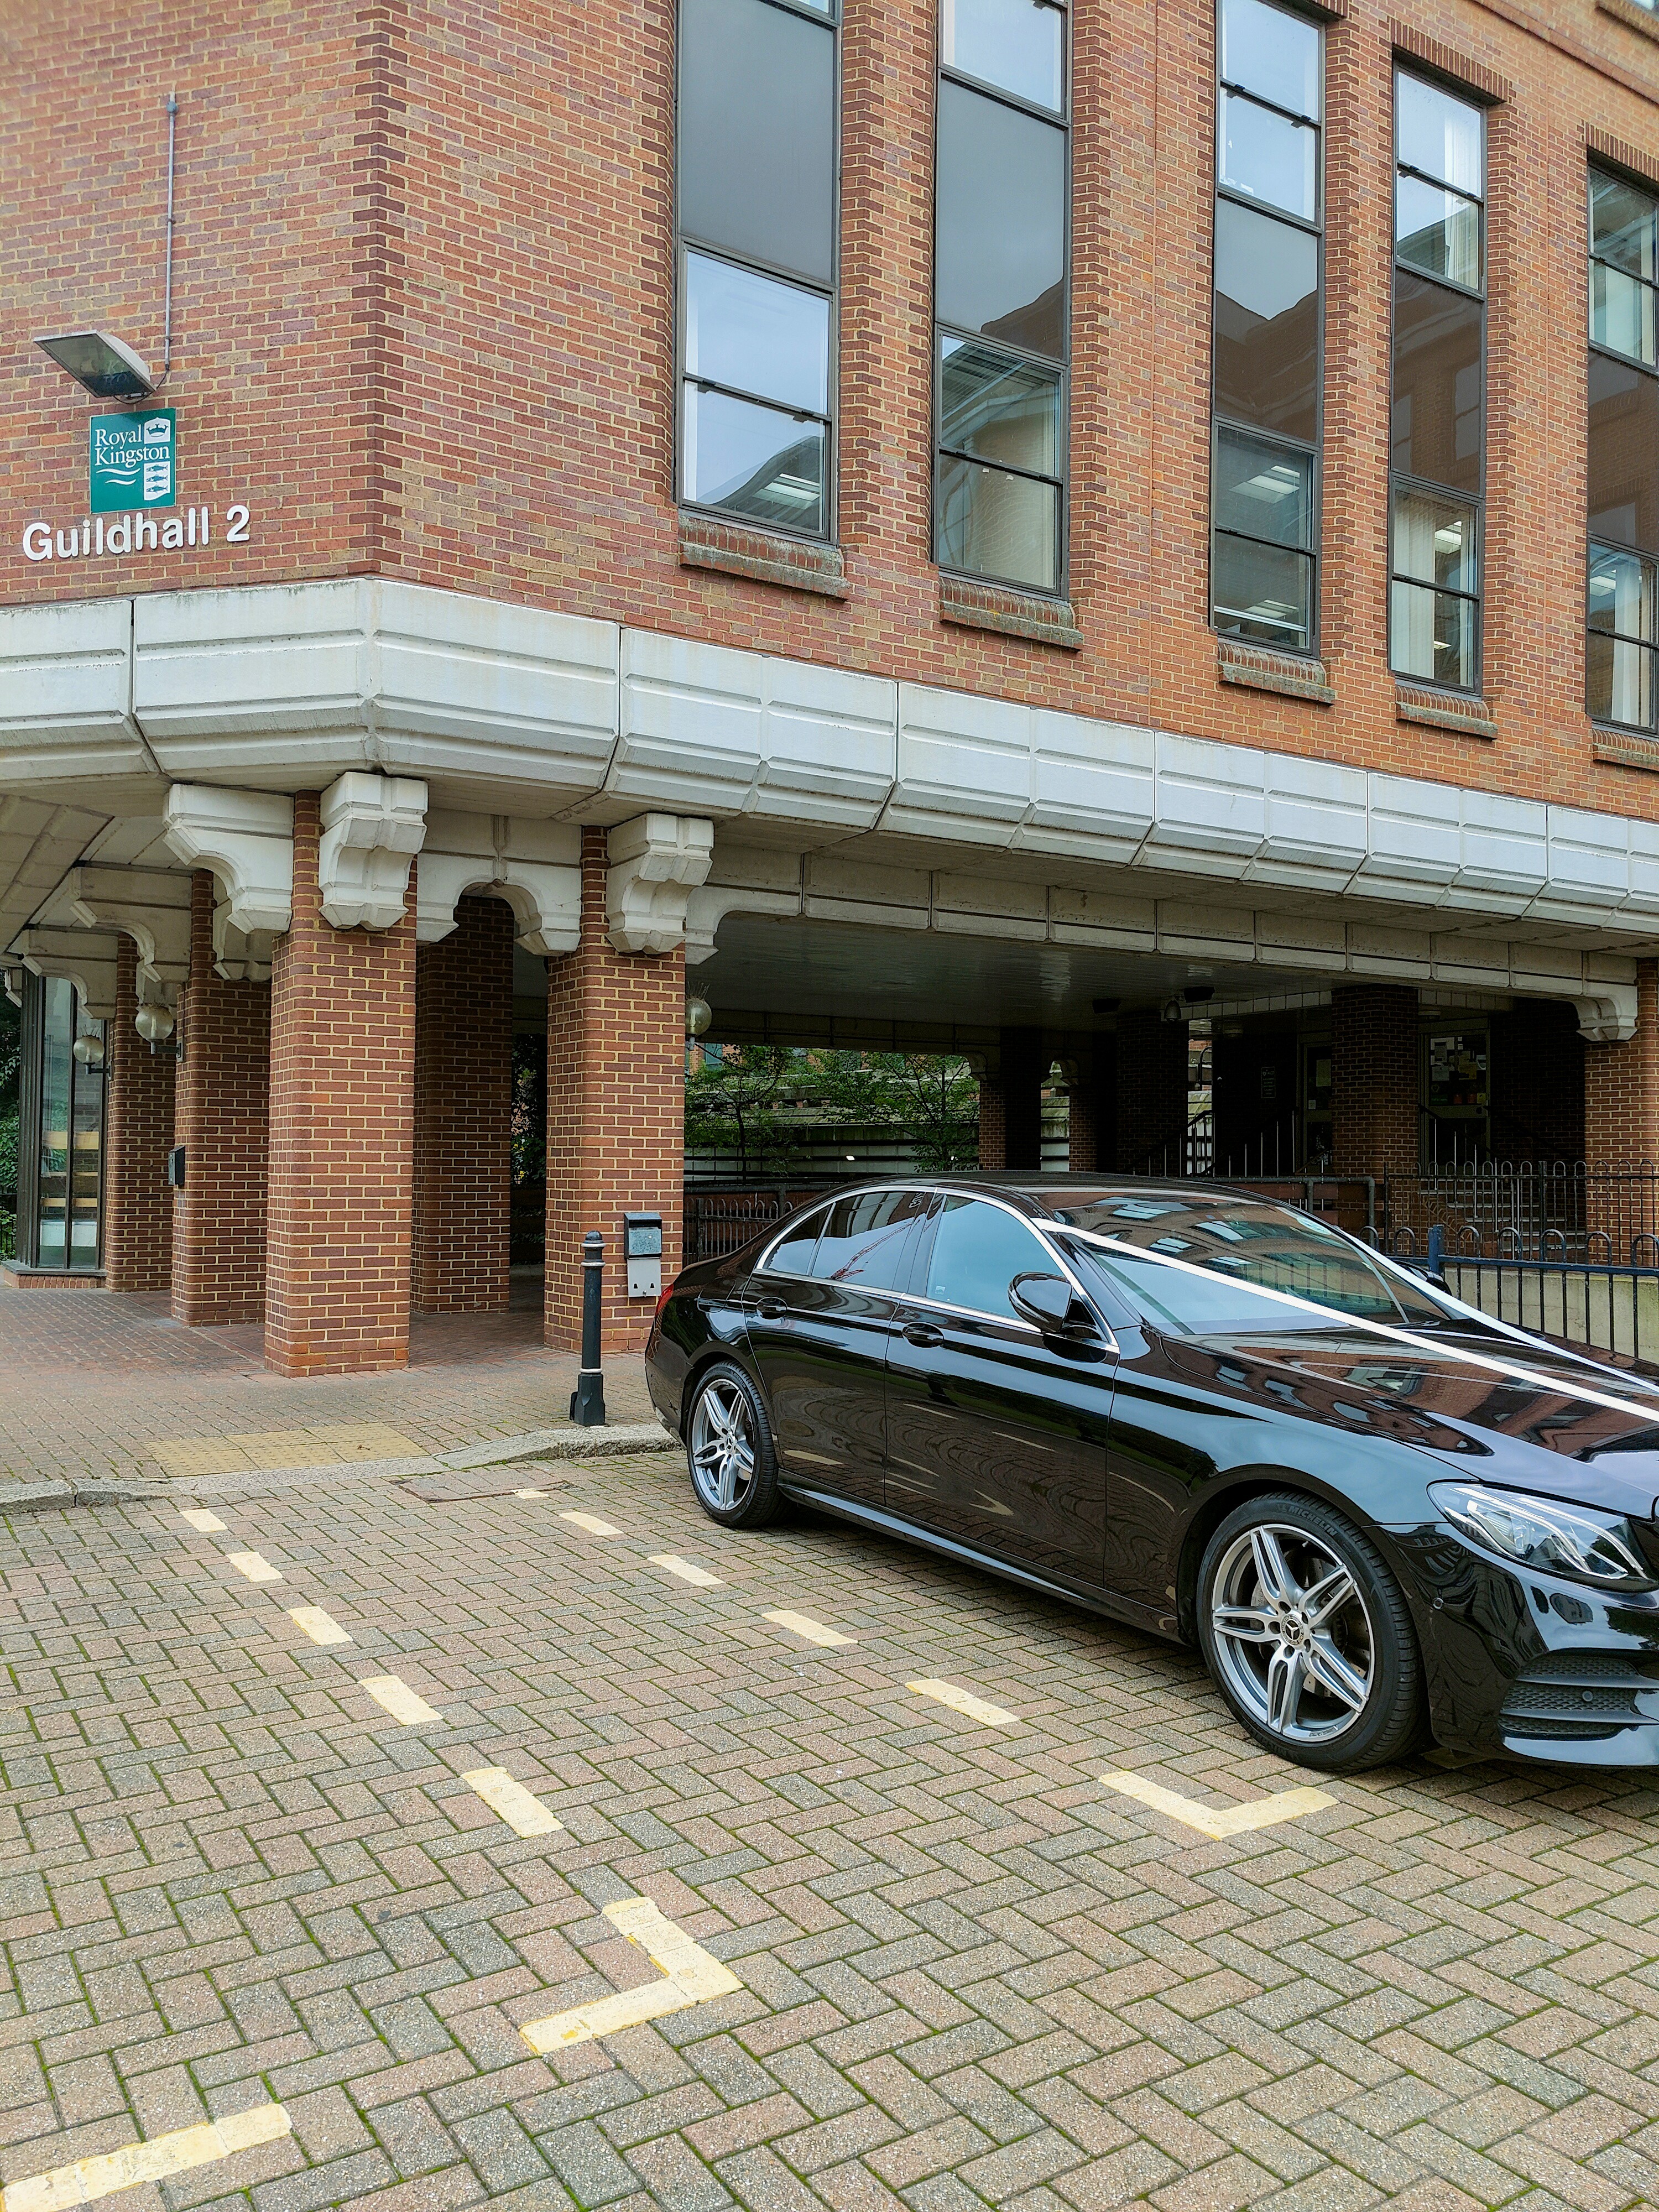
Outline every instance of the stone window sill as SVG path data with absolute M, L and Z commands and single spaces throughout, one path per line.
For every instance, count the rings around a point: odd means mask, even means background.
M 1484 699 L 1396 680 L 1396 717 L 1399 721 L 1425 726 L 1486 740 L 1492 740 L 1499 734 L 1490 708 Z
M 949 574 L 940 576 L 939 617 L 945 623 L 991 631 L 1073 651 L 1080 649 L 1084 642 L 1071 603 L 1003 586 L 981 584 Z
M 1322 660 L 1281 653 L 1225 638 L 1218 644 L 1218 673 L 1222 682 L 1329 706 L 1334 703 L 1335 693 L 1329 684 L 1326 668 Z
M 1659 771 L 1659 737 L 1606 726 L 1592 725 L 1593 756 L 1595 761 L 1650 771 Z
M 843 557 L 838 548 L 758 531 L 698 515 L 680 516 L 679 558 L 682 565 L 711 570 L 838 599 L 849 596 Z
M 1612 16 L 1648 38 L 1659 41 L 1659 15 L 1638 4 L 1637 0 L 1596 0 L 1597 9 Z

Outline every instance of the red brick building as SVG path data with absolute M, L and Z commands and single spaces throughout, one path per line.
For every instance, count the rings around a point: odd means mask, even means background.
M 0 951 L 31 1041 L 23 1263 L 171 1295 L 182 1319 L 265 1318 L 270 1358 L 289 1373 L 399 1363 L 411 1313 L 506 1298 L 507 1070 L 515 1027 L 548 1034 L 550 1250 L 644 1210 L 678 1240 L 683 1002 L 689 975 L 725 1037 L 954 1045 L 984 1056 L 986 1157 L 1024 1164 L 1046 1071 L 1066 1065 L 1079 1163 L 1136 1166 L 1182 1125 L 1188 1011 L 1212 1024 L 1218 1151 L 1369 1174 L 1441 1147 L 1613 1159 L 1659 1155 L 1651 960 L 1659 949 L 1659 17 L 1636 0 L 1443 0 L 1032 6 L 1030 0 L 600 0 L 581 7 L 236 0 L 142 13 L 95 1 L 24 10 L 9 36 L 0 272 L 7 521 L 0 556 Z M 33 341 L 97 328 L 137 349 L 150 376 L 94 398 Z M 169 94 L 177 98 L 170 372 L 162 378 Z M 610 1270 L 611 1340 L 638 1340 L 647 1310 Z M 549 1271 L 549 1333 L 573 1333 L 574 1269 Z

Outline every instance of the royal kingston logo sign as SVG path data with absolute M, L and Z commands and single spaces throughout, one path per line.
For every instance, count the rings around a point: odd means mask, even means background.
M 21 535 L 21 552 L 32 562 L 207 547 L 215 540 L 216 521 L 210 507 L 192 505 L 161 517 L 151 510 L 178 508 L 177 410 L 154 407 L 140 410 L 94 415 L 88 423 L 88 514 L 64 526 L 39 520 L 27 524 Z M 235 502 L 224 509 L 216 526 L 224 544 L 246 543 L 250 535 L 250 509 Z
M 176 503 L 175 434 L 176 411 L 169 408 L 145 411 L 92 416 L 88 428 L 88 505 L 94 515 L 136 508 L 170 507 Z

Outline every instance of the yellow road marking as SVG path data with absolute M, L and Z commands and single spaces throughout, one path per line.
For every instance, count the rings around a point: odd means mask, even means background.
M 535 1488 L 522 1488 L 513 1493 L 517 1499 L 538 1499 L 545 1498 L 548 1494 L 544 1490 Z
M 1100 1778 L 1106 1787 L 1135 1799 L 1216 1840 L 1263 1828 L 1316 1811 L 1338 1802 L 1328 1794 L 1309 1786 L 1296 1787 L 1258 1800 L 1219 1809 L 1211 1808 L 1127 1771 L 1117 1771 Z
M 464 1773 L 461 1778 L 520 1837 L 528 1838 L 562 1830 L 564 1824 L 534 1794 L 501 1767 L 488 1767 Z
M 857 1640 L 805 1614 L 786 1609 L 766 1612 L 762 1617 L 811 1644 L 827 1648 L 850 1645 Z
M 0 2197 L 3 2212 L 64 2212 L 148 2181 L 158 2181 L 290 2134 L 292 2123 L 281 2104 L 267 2103 L 216 2121 L 187 2127 L 7 2185 Z
M 358 1685 L 402 1724 L 409 1727 L 441 1721 L 442 1716 L 396 1675 L 362 1679 Z
M 332 1645 L 353 1643 L 351 1636 L 322 1608 L 314 1607 L 301 1607 L 289 1609 L 289 1616 L 313 1642 L 320 1645 Z
M 636 1895 L 605 1906 L 604 1914 L 630 1941 L 644 1950 L 666 1978 L 521 2026 L 520 2032 L 536 2051 L 544 2053 L 592 2040 L 742 1989 L 739 1978 L 663 1915 L 652 1900 Z
M 906 1686 L 910 1692 L 934 1699 L 971 1719 L 986 1725 L 1003 1727 L 1018 1724 L 1018 1716 L 985 1700 L 957 1685 L 944 1680 L 927 1679 L 908 1682 Z
M 217 1515 L 205 1509 L 180 1509 L 180 1515 L 193 1529 L 204 1534 L 226 1532 L 227 1525 Z
M 724 1586 L 722 1579 L 676 1555 L 649 1555 L 649 1563 L 658 1565 L 683 1581 L 697 1587 Z
M 398 1431 L 380 1423 L 335 1424 L 275 1432 L 245 1432 L 224 1436 L 153 1441 L 149 1450 L 173 1476 L 199 1476 L 286 1467 L 337 1464 L 356 1461 L 422 1456 L 421 1448 Z
M 623 1533 L 616 1526 L 597 1516 L 579 1511 L 568 1510 L 561 1512 L 559 1517 L 580 1528 L 589 1534 L 599 1536 L 615 1536 Z
M 268 1583 L 279 1582 L 284 1579 L 281 1572 L 256 1550 L 226 1554 L 228 1562 L 253 1583 Z

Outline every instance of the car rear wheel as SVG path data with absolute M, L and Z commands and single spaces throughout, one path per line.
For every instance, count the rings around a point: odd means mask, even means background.
M 698 1501 L 711 1517 L 728 1527 L 756 1527 L 772 1520 L 779 1506 L 776 1465 L 769 1422 L 757 1390 L 740 1368 L 725 1362 L 710 1369 L 698 1383 L 686 1432 L 689 1468 Z
M 1233 1713 L 1259 1741 L 1298 1764 L 1335 1771 L 1357 1771 L 1395 1759 L 1416 1746 L 1423 1733 L 1421 1673 L 1416 1638 L 1403 1595 L 1381 1555 L 1358 1529 L 1320 1501 L 1287 1493 L 1252 1498 L 1227 1516 L 1210 1539 L 1199 1571 L 1199 1627 L 1206 1662 Z

